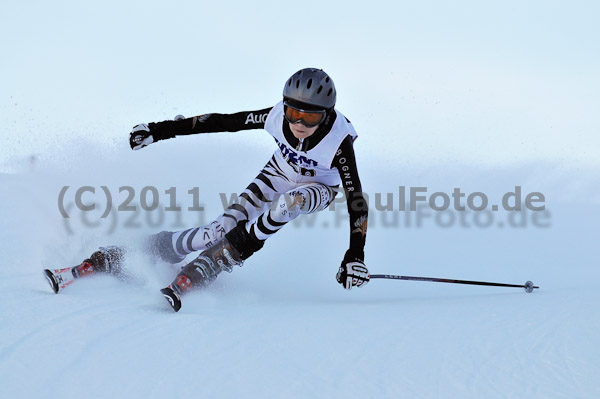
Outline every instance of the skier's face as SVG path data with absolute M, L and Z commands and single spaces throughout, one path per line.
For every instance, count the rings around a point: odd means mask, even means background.
M 290 129 L 295 137 L 298 139 L 304 139 L 314 134 L 317 129 L 319 125 L 309 128 L 305 126 L 301 123 L 295 123 L 293 124 L 288 122 L 289 124 Z

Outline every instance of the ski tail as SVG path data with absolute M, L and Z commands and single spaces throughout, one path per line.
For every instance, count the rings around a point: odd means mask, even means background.
M 89 260 L 85 260 L 80 265 L 59 269 L 45 269 L 43 272 L 50 286 L 55 294 L 57 294 L 72 283 L 77 279 L 85 276 L 92 275 L 95 273 L 94 267 Z
M 62 290 L 73 282 L 76 278 L 72 270 L 75 268 L 70 268 L 56 269 L 53 270 L 47 269 L 44 270 L 44 274 L 50 286 L 55 294 L 57 294 Z
M 45 269 L 44 271 L 44 275 L 48 282 L 49 282 L 50 286 L 55 294 L 58 294 L 59 290 L 60 290 L 58 282 L 54 275 L 49 269 Z
M 160 290 L 160 291 L 168 302 L 169 304 L 175 312 L 179 311 L 181 307 L 181 298 L 179 294 L 169 286 L 167 287 Z

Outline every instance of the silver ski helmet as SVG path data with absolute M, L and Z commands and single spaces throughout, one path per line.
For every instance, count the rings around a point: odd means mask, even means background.
M 310 68 L 305 68 L 297 72 L 288 79 L 284 85 L 283 94 L 284 99 L 291 100 L 312 106 L 316 108 L 331 110 L 335 106 L 336 100 L 336 91 L 333 80 L 322 69 Z

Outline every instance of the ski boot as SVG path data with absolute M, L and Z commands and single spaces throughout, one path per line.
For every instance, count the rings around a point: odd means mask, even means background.
M 251 237 L 245 229 L 245 221 L 241 221 L 233 230 L 226 234 L 225 238 L 213 246 L 205 250 L 195 259 L 183 267 L 173 282 L 167 287 L 160 291 L 176 313 L 181 307 L 181 296 L 185 293 L 194 289 L 200 289 L 206 287 L 215 280 L 222 271 L 232 272 L 234 266 L 242 266 L 244 261 L 255 252 L 262 248 L 264 242 Z
M 91 255 L 90 258 L 84 260 L 81 264 L 77 266 L 51 270 L 45 268 L 44 274 L 50 285 L 53 291 L 57 294 L 77 279 L 85 276 L 89 276 L 98 273 L 119 275 L 121 271 L 122 260 L 125 252 L 123 248 L 114 246 L 102 247 Z

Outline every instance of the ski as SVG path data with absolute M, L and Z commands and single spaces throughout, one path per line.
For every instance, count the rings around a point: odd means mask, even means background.
M 49 270 L 51 269 L 45 269 L 43 272 L 45 277 L 54 293 L 57 294 L 66 287 L 71 284 L 72 284 L 76 277 L 72 270 L 75 268 L 68 267 L 68 268 Z
M 179 311 L 181 307 L 181 299 L 178 293 L 175 291 L 169 286 L 167 287 L 160 290 L 160 291 L 168 302 L 169 304 L 175 312 Z
M 57 294 L 75 281 L 75 279 L 88 275 L 94 274 L 94 266 L 88 261 L 83 261 L 80 265 L 59 269 L 45 269 L 43 272 L 54 293 Z
M 44 269 L 43 273 L 51 287 L 53 292 L 57 294 L 72 283 L 76 279 L 86 276 L 90 276 L 96 273 L 112 274 L 118 276 L 122 276 L 121 269 L 121 262 L 124 252 L 123 248 L 113 246 L 108 247 L 102 247 L 91 255 L 90 258 L 84 260 L 81 264 L 71 267 L 59 269 Z

